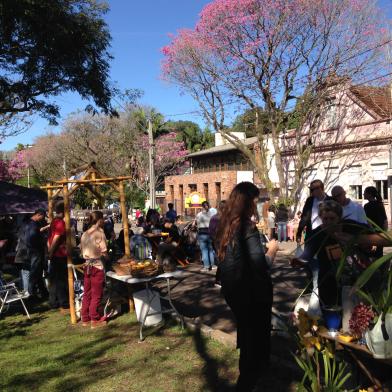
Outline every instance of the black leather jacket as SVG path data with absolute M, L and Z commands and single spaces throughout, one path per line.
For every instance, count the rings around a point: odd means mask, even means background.
M 297 241 L 301 239 L 302 233 L 306 226 L 306 232 L 307 238 L 310 236 L 312 231 L 311 226 L 311 220 L 313 204 L 314 197 L 311 196 L 306 199 L 305 204 L 303 209 L 296 236 Z M 326 194 L 324 201 L 330 200 L 334 199 Z
M 262 302 L 267 303 L 272 303 L 272 284 L 259 233 L 257 229 L 253 224 L 249 223 L 249 225 L 240 232 L 235 235 L 233 242 L 228 245 L 226 252 L 225 259 L 219 264 L 220 278 L 222 286 L 222 292 L 225 297 L 237 302 L 246 303 Z

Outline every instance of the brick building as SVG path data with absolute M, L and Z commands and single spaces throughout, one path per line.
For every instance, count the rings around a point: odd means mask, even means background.
M 184 175 L 169 176 L 165 178 L 166 203 L 173 203 L 178 214 L 183 215 L 192 215 L 195 213 L 194 209 L 185 209 L 185 198 L 191 193 L 197 191 L 210 202 L 211 206 L 216 207 L 220 200 L 226 199 L 235 185 L 239 182 L 246 181 L 254 182 L 254 174 L 251 166 L 248 160 L 232 145 L 223 141 L 220 135 L 216 133 L 215 140 L 215 146 L 211 148 L 187 155 L 191 166 Z M 252 148 L 256 142 L 256 137 L 245 139 L 243 134 L 236 134 L 236 136 L 242 137 L 246 144 Z

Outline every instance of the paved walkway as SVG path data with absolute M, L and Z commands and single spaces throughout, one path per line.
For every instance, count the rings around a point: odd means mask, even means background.
M 200 322 L 216 330 L 231 334 L 235 334 L 235 326 L 232 314 L 220 293 L 220 288 L 215 285 L 215 277 L 213 273 L 209 272 L 200 272 L 201 265 L 195 263 L 189 265 L 186 269 L 185 279 L 174 289 L 172 294 L 176 305 L 181 314 L 198 322 Z M 299 269 L 294 269 L 288 264 L 289 255 L 293 253 L 295 249 L 295 244 L 291 243 L 283 243 L 271 271 L 272 278 L 274 286 L 274 308 L 279 314 L 286 315 L 292 310 L 296 299 L 301 291 L 306 285 L 306 277 L 303 271 Z

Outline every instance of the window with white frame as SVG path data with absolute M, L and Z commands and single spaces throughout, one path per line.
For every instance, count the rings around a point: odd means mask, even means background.
M 338 106 L 335 101 L 335 97 L 332 97 L 327 100 L 327 103 L 325 111 L 325 116 L 326 128 L 328 129 L 333 128 L 337 128 L 339 124 L 338 110 Z
M 374 185 L 381 196 L 384 200 L 388 200 L 388 180 L 375 180 L 374 183 Z

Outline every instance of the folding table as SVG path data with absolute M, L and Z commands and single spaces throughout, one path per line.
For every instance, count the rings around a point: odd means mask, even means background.
M 184 322 L 183 317 L 177 310 L 174 305 L 172 301 L 171 294 L 172 289 L 171 284 L 172 279 L 184 279 L 184 272 L 181 270 L 177 270 L 172 272 L 168 272 L 155 276 L 147 278 L 135 278 L 130 275 L 125 275 L 121 276 L 111 271 L 107 272 L 107 276 L 113 279 L 115 279 L 131 285 L 139 284 L 144 283 L 146 291 L 149 293 L 147 305 L 147 309 L 140 325 L 139 333 L 140 341 L 144 340 L 143 334 L 143 330 L 145 323 L 147 317 L 158 313 L 149 313 L 150 308 L 154 297 L 152 290 L 152 284 L 160 280 L 164 280 L 166 283 L 167 292 L 166 295 L 159 294 L 160 299 L 163 299 L 168 301 L 170 308 L 160 311 L 163 313 L 175 313 L 179 317 L 182 329 L 184 326 Z

